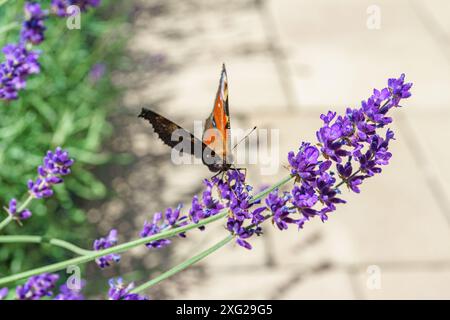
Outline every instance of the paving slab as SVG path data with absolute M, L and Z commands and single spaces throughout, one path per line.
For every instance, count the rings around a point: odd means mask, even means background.
M 371 89 L 386 86 L 386 78 L 397 77 L 402 73 L 406 73 L 408 79 L 416 84 L 413 89 L 414 97 L 409 103 L 419 108 L 434 109 L 446 109 L 450 102 L 450 92 L 446 89 L 450 80 L 450 65 L 447 57 L 425 27 L 408 1 L 378 1 L 377 5 L 381 13 L 381 24 L 379 30 L 367 29 L 368 8 L 373 5 L 373 1 L 350 1 L 332 2 L 323 0 L 315 1 L 309 0 L 297 1 L 278 0 L 267 2 L 272 13 L 282 46 L 296 77 L 294 85 L 301 108 L 307 109 L 346 105 L 357 105 L 371 93 Z
M 355 282 L 360 286 L 360 290 L 366 299 L 450 299 L 450 289 L 448 285 L 450 282 L 450 269 L 438 270 L 425 270 L 413 271 L 409 270 L 389 271 L 383 271 L 382 267 L 380 281 L 380 288 L 375 290 L 373 286 L 367 287 L 367 273 L 363 272 L 357 275 Z
M 312 272 L 304 275 L 293 272 L 291 277 L 286 284 L 287 284 L 287 288 L 278 287 L 278 294 L 273 295 L 273 298 L 282 299 L 308 300 L 321 299 L 342 300 L 355 299 L 356 297 L 350 280 L 350 276 L 345 272 L 336 270 L 316 271 L 312 270 Z
M 287 274 L 283 272 L 273 273 L 274 272 L 269 273 L 265 270 L 257 272 L 249 272 L 241 273 L 237 272 L 231 273 L 221 273 L 210 270 L 209 276 L 203 281 L 192 286 L 190 291 L 178 298 L 183 299 L 267 299 L 274 285 L 287 278 Z
M 411 1 L 417 11 L 425 11 L 425 14 L 429 15 L 428 20 L 424 21 L 425 23 L 430 22 L 435 28 L 439 28 L 442 33 L 446 35 L 446 36 L 450 36 L 450 2 L 443 0 L 428 1 L 426 0 L 415 0 Z M 442 41 L 450 41 L 450 38 L 441 38 Z M 429 30 L 431 32 L 440 31 L 434 28 Z M 439 38 L 442 34 L 436 34 Z
M 226 62 L 229 82 L 229 93 L 230 109 L 233 114 L 264 112 L 268 110 L 275 110 L 287 104 L 270 56 L 264 52 L 250 58 L 232 57 L 221 57 L 211 63 L 203 62 L 189 64 L 180 69 L 174 77 L 162 84 L 162 90 L 171 95 L 163 107 L 169 113 L 186 114 L 186 113 L 194 115 L 201 119 L 205 118 L 212 108 L 219 81 L 222 62 Z
M 450 138 L 449 123 L 450 125 L 450 106 L 446 111 L 436 112 L 416 112 L 416 110 L 408 110 L 408 115 L 405 119 L 405 127 L 411 134 L 410 140 L 412 150 L 419 159 L 421 167 L 425 175 L 430 179 L 431 187 L 439 189 L 438 197 L 437 201 L 450 202 L 450 173 L 447 166 L 450 161 L 450 150 L 446 146 Z M 446 212 L 450 217 L 450 212 Z
M 137 55 L 142 55 L 145 62 L 156 54 L 169 64 L 168 69 L 157 80 L 142 83 L 141 89 L 129 91 L 125 99 L 130 104 L 147 104 L 157 97 L 166 100 L 160 107 L 170 114 L 188 114 L 202 116 L 210 112 L 216 94 L 222 63 L 226 63 L 229 79 L 231 109 L 238 113 L 248 113 L 285 106 L 286 102 L 273 59 L 269 52 L 266 36 L 258 12 L 250 1 L 233 2 L 225 1 L 211 5 L 206 1 L 197 1 L 181 4 L 179 7 L 169 0 L 165 13 L 155 17 L 145 11 L 138 16 L 136 31 L 129 45 L 130 51 Z M 217 4 L 222 8 L 217 11 Z
M 355 297 L 348 275 L 344 271 L 326 270 L 322 270 L 319 265 L 316 269 L 288 268 L 271 268 L 255 269 L 250 272 L 237 269 L 229 270 L 232 272 L 223 272 L 219 269 L 209 269 L 208 274 L 201 283 L 191 283 L 189 291 L 182 293 L 181 298 L 178 294 L 176 298 L 185 299 L 226 299 L 297 299 L 303 300 L 318 299 L 354 299 Z

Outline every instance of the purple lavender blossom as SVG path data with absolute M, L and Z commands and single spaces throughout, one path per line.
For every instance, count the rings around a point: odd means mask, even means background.
M 342 116 L 330 111 L 326 114 L 321 115 L 324 125 L 317 131 L 320 149 L 320 155 L 317 148 L 307 143 L 302 143 L 298 153 L 290 152 L 288 156 L 292 174 L 300 185 L 295 185 L 292 191 L 292 204 L 304 218 L 297 220 L 290 218 L 283 210 L 285 203 L 276 195 L 269 195 L 267 204 L 273 207 L 274 220 L 280 229 L 285 229 L 288 223 L 295 223 L 300 227 L 310 218 L 317 215 L 324 221 L 328 219 L 328 214 L 336 209 L 336 204 L 345 203 L 339 196 L 340 191 L 338 187 L 342 184 L 346 184 L 350 190 L 356 193 L 360 193 L 360 186 L 364 180 L 381 172 L 381 166 L 387 165 L 392 155 L 388 150 L 390 140 L 394 139 L 394 134 L 389 128 L 384 138 L 376 132 L 393 121 L 385 115 L 392 107 L 398 107 L 400 100 L 411 96 L 411 83 L 404 83 L 404 73 L 397 79 L 389 79 L 388 87 L 381 90 L 374 89 L 373 94 L 367 101 L 363 101 L 359 109 L 347 109 L 346 114 Z M 335 172 L 331 170 L 332 163 L 336 165 L 336 171 L 343 182 L 336 184 Z M 329 160 L 322 162 L 320 156 Z M 278 215 L 278 220 L 274 219 Z
M 203 193 L 201 201 L 197 196 L 194 196 L 192 200 L 192 205 L 189 214 L 190 219 L 195 223 L 197 223 L 201 220 L 215 215 L 221 211 L 225 207 L 219 200 L 214 198 L 212 194 L 215 183 L 218 180 L 213 181 L 203 180 L 206 187 Z M 204 227 L 200 227 L 201 230 L 204 230 Z
M 260 203 L 260 201 L 252 201 L 252 194 L 251 196 L 252 187 L 245 183 L 245 175 L 241 172 L 237 170 L 229 170 L 224 181 L 215 178 L 214 182 L 218 188 L 222 201 L 225 200 L 230 211 L 230 215 L 227 221 L 227 229 L 236 236 L 236 243 L 241 246 L 247 249 L 253 248 L 247 240 L 255 234 L 258 235 L 262 234 L 262 230 L 259 225 L 266 219 L 262 214 L 266 209 L 265 207 L 252 208 Z
M 106 72 L 106 65 L 103 63 L 96 63 L 91 69 L 89 74 L 89 78 L 91 82 L 95 84 L 99 82 L 105 74 Z
M 386 117 L 385 115 L 388 109 L 385 107 L 381 108 L 381 104 L 388 98 L 390 97 L 390 92 L 388 88 L 385 88 L 380 91 L 374 88 L 373 95 L 366 101 L 362 101 L 362 108 L 358 111 L 362 113 L 360 113 L 360 121 L 356 122 L 359 124 L 358 128 L 362 131 L 367 131 L 372 132 L 376 129 L 374 125 L 379 126 L 383 126 L 388 124 L 392 122 L 392 117 Z M 364 115 L 370 120 L 374 123 L 373 125 L 365 121 Z
M 109 280 L 109 284 L 110 288 L 108 292 L 109 300 L 148 300 L 148 297 L 139 295 L 139 294 L 130 293 L 130 291 L 134 288 L 134 284 L 132 283 L 131 283 L 127 285 L 126 286 L 121 277 L 117 279 L 111 279 Z
M 44 273 L 43 274 L 35 276 L 29 278 L 25 284 L 17 287 L 16 290 L 17 299 L 22 300 L 38 300 L 44 297 L 48 296 L 52 296 L 52 291 L 55 286 L 55 284 L 60 277 L 56 274 Z
M 101 238 L 94 241 L 93 248 L 96 252 L 97 251 L 105 249 L 115 246 L 118 241 L 117 229 L 112 229 L 106 238 Z M 104 268 L 108 267 L 114 263 L 119 263 L 121 256 L 118 254 L 110 254 L 96 259 L 96 263 L 100 268 Z
M 7 296 L 9 292 L 8 288 L 1 288 L 0 291 L 0 300 L 2 300 Z
M 392 78 L 388 80 L 388 86 L 390 91 L 393 96 L 392 104 L 398 107 L 401 99 L 409 98 L 411 95 L 410 90 L 413 84 L 411 83 L 404 83 L 405 75 L 406 74 L 401 74 L 401 75 L 398 79 Z
M 165 218 L 167 222 L 167 224 L 171 226 L 171 227 L 180 226 L 185 219 L 186 221 L 187 217 L 185 216 L 181 216 L 181 211 L 182 205 L 180 204 L 175 209 L 171 208 L 167 208 L 165 212 Z
M 85 300 L 84 296 L 80 292 L 82 288 L 85 284 L 86 283 L 82 282 L 80 290 L 71 289 L 65 284 L 61 285 L 59 289 L 60 291 L 54 298 L 53 300 Z
M 67 15 L 67 6 L 68 8 L 71 4 L 71 1 L 69 0 L 52 0 L 51 3 L 51 11 L 57 15 L 61 17 L 66 17 Z
M 20 221 L 29 219 L 32 215 L 32 213 L 29 209 L 25 209 L 20 212 L 17 212 L 17 200 L 13 198 L 13 199 L 10 200 L 8 210 L 7 210 L 10 215 L 15 219 Z
M 319 214 L 323 222 L 328 219 L 326 213 L 336 210 L 335 204 L 346 203 L 345 201 L 337 197 L 340 192 L 335 186 L 336 180 L 331 174 L 327 172 L 323 172 L 316 180 L 314 185 L 318 191 L 318 196 L 321 203 L 326 206 L 320 210 Z
M 151 223 L 146 221 L 145 220 L 144 226 L 140 234 L 141 237 L 146 237 L 154 235 L 159 233 L 169 228 L 173 228 L 183 226 L 188 223 L 187 216 L 181 214 L 181 210 L 182 206 L 180 205 L 175 209 L 167 208 L 164 215 L 159 212 L 154 214 L 153 218 Z M 166 246 L 170 244 L 172 240 L 166 239 L 161 239 L 159 240 L 153 241 L 145 244 L 149 248 L 161 248 Z M 183 237 L 187 236 L 183 232 L 178 236 Z
M 251 227 L 247 227 L 243 226 L 243 222 L 232 218 L 229 218 L 227 224 L 227 229 L 231 232 L 236 236 L 236 243 L 240 246 L 247 249 L 251 250 L 252 248 L 251 244 L 246 240 L 255 234 L 260 235 L 262 234 L 262 230 L 260 226 Z
M 360 193 L 359 185 L 362 184 L 363 180 L 367 177 L 366 176 L 361 174 L 359 175 L 352 175 L 353 171 L 353 168 L 349 157 L 349 161 L 344 165 L 338 163 L 336 167 L 340 177 L 343 181 L 347 181 L 347 185 L 352 191 L 356 193 Z
M 232 214 L 236 219 L 241 220 L 252 218 L 253 213 L 250 209 L 255 205 L 259 204 L 261 201 L 252 201 L 252 197 L 251 192 L 253 188 L 249 185 L 245 183 L 245 175 L 241 172 L 237 170 L 229 170 L 225 180 L 213 179 L 213 184 L 217 186 L 221 199 L 216 201 L 220 202 L 227 201 L 227 206 L 231 211 Z M 226 207 L 222 203 L 221 207 Z
M 0 99 L 5 100 L 14 100 L 18 98 L 18 92 L 26 86 L 26 81 L 29 75 L 40 73 L 40 66 L 38 62 L 39 52 L 35 51 L 29 51 L 21 44 L 8 44 L 2 49 L 5 56 L 5 61 L 0 64 Z
M 291 213 L 295 212 L 295 208 L 294 210 L 288 207 L 287 205 L 291 199 L 292 196 L 289 193 L 285 192 L 282 196 L 278 196 L 278 190 L 274 190 L 274 191 L 270 193 L 266 199 L 266 203 L 267 207 L 271 210 L 272 214 L 272 220 L 279 229 L 282 230 L 288 229 L 288 224 L 296 223 L 296 220 L 292 218 Z
M 51 4 L 52 12 L 61 17 L 65 17 L 68 16 L 67 9 L 70 6 L 74 5 L 79 7 L 82 12 L 86 11 L 91 7 L 97 7 L 101 4 L 101 0 L 52 0 Z
M 331 121 L 328 123 L 325 122 L 324 127 L 320 128 L 316 135 L 322 147 L 321 148 L 322 153 L 326 159 L 330 159 L 336 162 L 341 163 L 341 157 L 344 157 L 348 155 L 348 151 L 346 151 L 343 147 L 345 144 L 345 140 L 341 139 L 344 135 L 342 119 L 337 118 L 339 119 L 331 125 Z
M 80 7 L 81 11 L 85 11 L 89 9 L 89 7 L 97 7 L 100 5 L 101 1 L 102 0 L 71 0 L 72 4 L 72 5 L 76 5 Z
M 312 186 L 307 184 L 304 184 L 300 186 L 296 184 L 292 190 L 292 202 L 294 205 L 305 218 L 309 219 L 317 214 L 317 210 L 313 209 L 319 200 L 319 198 Z
M 44 39 L 44 33 L 46 29 L 44 22 L 48 15 L 48 11 L 44 11 L 39 3 L 33 2 L 26 2 L 24 7 L 25 17 L 22 27 L 21 34 L 21 42 L 26 43 L 31 43 L 37 45 L 41 43 Z
M 71 173 L 71 169 L 70 169 L 74 162 L 74 160 L 70 158 L 68 152 L 59 147 L 57 147 L 54 152 L 48 151 L 43 160 L 43 165 L 38 167 L 37 171 L 38 173 L 38 177 L 36 181 L 30 180 L 28 182 L 28 188 L 31 195 L 36 198 L 47 198 L 53 196 L 53 191 L 52 186 L 64 182 L 62 177 Z
M 292 151 L 288 153 L 288 160 L 291 167 L 291 174 L 300 178 L 306 181 L 310 181 L 314 180 L 317 175 L 327 170 L 331 166 L 331 161 L 319 161 L 319 156 L 320 154 L 318 148 L 308 143 L 303 142 L 300 147 L 298 153 L 296 154 Z
M 164 230 L 167 226 L 163 223 L 164 221 L 162 214 L 159 212 L 154 214 L 152 222 L 150 223 L 146 221 L 144 222 L 144 226 L 140 234 L 140 236 L 144 238 L 145 237 L 151 236 L 159 233 Z M 161 239 L 159 240 L 153 241 L 145 244 L 149 248 L 161 248 L 166 246 L 170 244 L 172 240 L 166 239 Z

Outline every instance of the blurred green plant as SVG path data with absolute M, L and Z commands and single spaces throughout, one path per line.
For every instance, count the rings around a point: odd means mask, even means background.
M 35 169 L 42 159 L 42 153 L 61 144 L 77 161 L 72 170 L 77 173 L 68 178 L 64 184 L 56 188 L 56 198 L 37 202 L 32 204 L 33 218 L 22 227 L 11 225 L 4 229 L 4 234 L 42 234 L 88 244 L 92 230 L 86 222 L 86 216 L 79 204 L 84 200 L 103 199 L 107 193 L 105 186 L 91 173 L 94 168 L 111 160 L 111 156 L 102 150 L 102 144 L 112 131 L 107 116 L 113 111 L 121 91 L 112 84 L 110 71 L 120 65 L 126 40 L 123 30 L 126 25 L 130 3 L 110 0 L 103 0 L 101 7 L 82 14 L 80 30 L 68 30 L 65 19 L 52 16 L 46 21 L 47 30 L 45 34 L 46 40 L 36 48 L 43 51 L 39 60 L 42 68 L 41 73 L 30 77 L 26 89 L 21 91 L 19 99 L 10 103 L 0 102 L 0 206 L 6 206 L 10 198 L 25 195 L 27 180 L 36 176 Z M 16 272 L 47 261 L 50 256 L 54 259 L 65 258 L 68 253 L 58 248 L 48 247 L 43 254 L 19 246 L 0 247 L 0 274 Z M 4 2 L 0 10 L 0 47 L 18 41 L 24 1 L 0 1 Z M 97 63 L 106 66 L 106 74 L 97 81 L 92 79 L 91 70 Z M 40 1 L 45 8 L 50 8 L 50 0 Z M 1 219 L 7 214 L 2 213 Z

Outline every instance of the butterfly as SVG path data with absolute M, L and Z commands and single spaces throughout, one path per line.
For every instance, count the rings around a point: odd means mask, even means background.
M 212 112 L 205 122 L 202 138 L 202 141 L 188 131 L 172 121 L 150 109 L 143 108 L 139 116 L 147 120 L 153 127 L 158 136 L 165 144 L 178 151 L 185 152 L 186 148 L 181 149 L 183 139 L 188 142 L 189 152 L 196 157 L 202 159 L 203 164 L 207 166 L 210 171 L 219 173 L 227 171 L 233 167 L 232 163 L 230 131 L 230 119 L 228 93 L 228 82 L 225 64 L 223 64 L 218 88 Z

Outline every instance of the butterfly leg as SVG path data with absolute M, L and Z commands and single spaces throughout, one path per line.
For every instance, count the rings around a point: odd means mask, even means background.
M 211 179 L 212 179 L 216 178 L 220 173 L 221 175 L 221 172 L 218 172 L 212 176 Z M 223 180 L 223 175 L 222 178 Z

